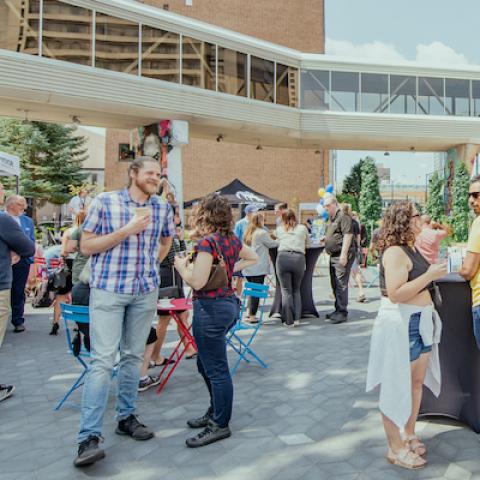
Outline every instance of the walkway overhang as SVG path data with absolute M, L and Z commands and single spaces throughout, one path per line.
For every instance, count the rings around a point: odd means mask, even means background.
M 162 118 L 187 120 L 190 124 L 190 134 L 196 137 L 215 138 L 221 133 L 226 141 L 241 143 L 291 148 L 347 149 L 443 151 L 458 145 L 468 143 L 480 144 L 480 118 L 468 117 L 379 114 L 302 110 L 262 102 L 192 87 L 33 56 L 0 50 L 0 115 L 24 119 L 26 109 L 29 119 L 69 123 L 75 115 L 86 125 L 130 129 L 157 121 Z

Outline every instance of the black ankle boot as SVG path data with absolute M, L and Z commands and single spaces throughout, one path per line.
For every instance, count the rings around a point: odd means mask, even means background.
M 209 408 L 205 414 L 201 417 L 191 419 L 187 421 L 187 425 L 191 428 L 205 428 L 208 424 L 208 423 L 212 418 L 213 414 L 213 410 L 211 406 Z
M 57 323 L 53 323 L 52 326 L 51 330 L 49 334 L 50 335 L 57 335 L 58 333 L 59 328 L 59 324 Z

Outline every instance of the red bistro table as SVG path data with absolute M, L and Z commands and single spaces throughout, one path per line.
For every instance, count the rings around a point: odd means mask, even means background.
M 195 341 L 191 333 L 191 323 L 187 328 L 183 323 L 179 316 L 179 312 L 187 310 L 192 310 L 192 303 L 191 299 L 179 298 L 181 299 L 174 299 L 169 301 L 171 306 L 167 307 L 161 306 L 160 301 L 157 305 L 157 314 L 166 316 L 166 314 L 170 315 L 175 321 L 181 333 L 181 337 L 177 345 L 168 358 L 166 363 L 160 373 L 160 377 L 162 380 L 157 389 L 157 394 L 160 394 L 163 389 L 184 355 L 189 346 L 192 346 L 197 352 Z M 182 342 L 185 338 L 185 343 Z

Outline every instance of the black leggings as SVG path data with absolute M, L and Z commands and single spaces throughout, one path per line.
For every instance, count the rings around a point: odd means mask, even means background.
M 250 297 L 249 300 L 249 314 L 253 316 L 257 314 L 260 299 L 256 297 Z M 259 275 L 257 276 L 248 276 L 246 277 L 248 282 L 256 283 L 259 284 L 263 284 L 265 279 L 265 275 Z

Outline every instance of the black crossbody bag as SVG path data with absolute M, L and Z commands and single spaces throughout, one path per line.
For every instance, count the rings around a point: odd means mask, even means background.
M 182 298 L 181 286 L 177 285 L 175 268 L 172 264 L 171 268 L 172 272 L 172 277 L 173 285 L 165 287 L 160 287 L 158 293 L 158 299 L 177 299 Z M 172 247 L 176 256 L 177 253 L 175 244 L 173 239 Z

